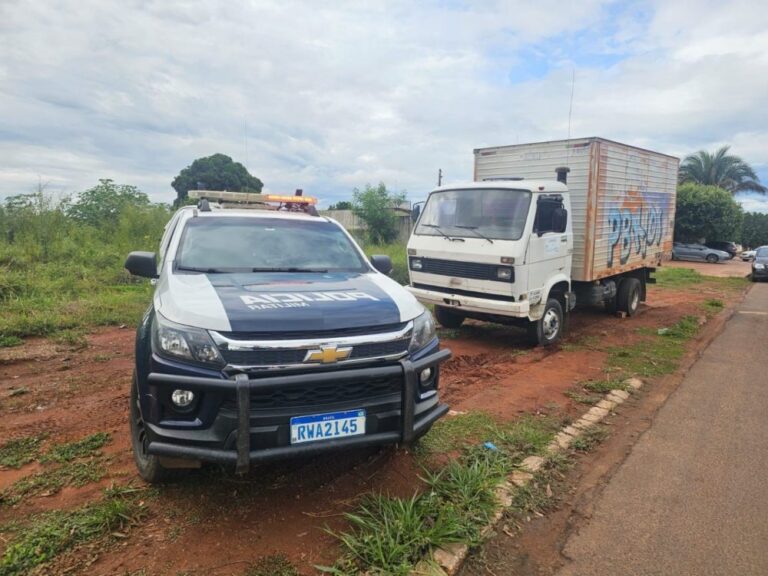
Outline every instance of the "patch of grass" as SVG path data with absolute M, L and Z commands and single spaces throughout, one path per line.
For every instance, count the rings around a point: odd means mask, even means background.
M 261 558 L 253 565 L 247 568 L 243 576 L 299 576 L 299 572 L 287 558 L 284 554 L 276 554 Z
M 435 423 L 430 432 L 419 441 L 418 448 L 419 452 L 431 454 L 445 453 L 457 450 L 468 442 L 479 440 L 490 440 L 497 432 L 497 425 L 491 416 L 483 412 L 472 412 L 465 414 L 461 414 L 444 418 Z
M 599 394 L 605 394 L 615 389 L 626 390 L 630 387 L 622 381 L 617 379 L 605 379 L 607 380 L 589 381 L 582 383 L 583 388 L 588 391 Z
M 571 446 L 572 449 L 579 452 L 589 452 L 606 439 L 609 435 L 608 429 L 604 426 L 600 425 L 592 426 L 581 432 L 581 434 L 572 441 Z
M 67 345 L 77 349 L 81 349 L 87 347 L 88 343 L 84 332 L 79 329 L 67 329 L 56 332 L 52 337 L 55 342 Z
M 468 436 L 461 437 L 465 443 L 461 456 L 451 460 L 441 470 L 424 472 L 425 491 L 410 498 L 398 498 L 376 495 L 366 497 L 356 511 L 346 515 L 351 527 L 348 531 L 336 534 L 345 552 L 335 566 L 320 569 L 339 575 L 360 573 L 406 575 L 429 550 L 455 542 L 465 542 L 474 546 L 480 541 L 482 528 L 486 526 L 496 507 L 495 487 L 526 456 L 539 452 L 549 443 L 561 423 L 555 418 L 529 416 L 509 424 L 497 425 L 486 415 L 469 415 L 450 427 L 448 435 L 451 439 L 442 446 L 453 446 L 460 432 L 468 430 L 485 434 L 482 438 L 492 444 L 467 444 Z
M 0 573 L 4 576 L 15 576 L 27 573 L 34 568 L 51 560 L 63 552 L 80 544 L 93 541 L 121 531 L 141 517 L 143 509 L 131 497 L 107 496 L 101 501 L 72 510 L 50 512 L 32 517 L 27 525 L 20 527 L 14 534 L 0 559 Z
M 18 468 L 34 460 L 38 457 L 40 450 L 42 440 L 45 438 L 41 435 L 15 439 L 4 444 L 0 449 L 0 466 L 14 468 Z
M 5 347 L 11 347 L 21 345 L 24 340 L 16 336 L 8 336 L 0 335 L 0 348 Z
M 654 275 L 656 279 L 656 285 L 663 288 L 675 288 L 686 287 L 701 283 L 704 279 L 702 275 L 696 270 L 685 268 L 669 268 L 663 267 L 656 270 Z
M 628 346 L 614 347 L 609 350 L 608 367 L 611 372 L 618 372 L 618 379 L 636 375 L 647 377 L 657 376 L 673 372 L 677 367 L 679 361 L 685 352 L 685 342 L 696 334 L 699 328 L 699 319 L 694 316 L 686 316 L 672 326 L 635 344 Z
M 717 299 L 709 299 L 702 303 L 702 306 L 708 315 L 713 315 L 721 311 L 724 307 L 724 301 Z
M 69 462 L 75 459 L 85 457 L 96 455 L 100 453 L 100 449 L 110 441 L 111 437 L 109 433 L 99 432 L 88 436 L 80 440 L 68 443 L 54 445 L 48 452 L 41 457 L 41 462 L 55 462 L 60 463 Z
M 107 474 L 107 468 L 104 459 L 93 459 L 85 462 L 68 462 L 60 466 L 29 476 L 25 476 L 0 493 L 0 502 L 9 505 L 13 505 L 27 497 L 43 494 L 52 494 L 57 492 L 65 486 L 73 486 L 80 487 L 92 482 L 99 481 Z
M 565 395 L 570 398 L 575 402 L 587 405 L 593 405 L 598 403 L 602 399 L 602 395 L 594 394 L 585 394 L 577 390 L 571 390 L 565 391 Z
M 393 244 L 379 245 L 370 244 L 364 246 L 365 254 L 369 257 L 373 255 L 386 255 L 390 257 L 393 267 L 390 277 L 403 285 L 409 284 L 406 244 L 394 243 Z
M 526 517 L 532 514 L 545 512 L 554 508 L 558 501 L 551 487 L 553 483 L 563 478 L 563 472 L 570 464 L 568 457 L 562 454 L 549 456 L 540 470 L 529 483 L 516 489 L 512 499 L 509 515 L 518 518 Z

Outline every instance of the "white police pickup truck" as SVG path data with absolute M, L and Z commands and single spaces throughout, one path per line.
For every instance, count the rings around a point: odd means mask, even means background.
M 353 447 L 411 442 L 424 434 L 449 408 L 438 400 L 439 364 L 450 357 L 449 350 L 440 350 L 432 316 L 409 292 L 387 276 L 392 266 L 387 256 L 375 256 L 369 261 L 350 235 L 335 221 L 317 215 L 312 197 L 258 195 L 261 209 L 225 208 L 212 200 L 232 197 L 232 193 L 203 192 L 191 196 L 203 197 L 197 207 L 181 207 L 167 225 L 158 253 L 132 252 L 124 265 L 131 274 L 157 279 L 153 300 L 137 331 L 135 368 L 130 401 L 132 446 L 140 476 L 151 483 L 166 479 L 171 468 L 197 467 L 204 461 L 232 464 L 243 473 L 253 462 Z

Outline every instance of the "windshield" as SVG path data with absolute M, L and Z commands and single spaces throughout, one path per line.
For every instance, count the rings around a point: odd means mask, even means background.
M 369 268 L 345 233 L 335 224 L 321 220 L 316 221 L 245 217 L 198 217 L 188 221 L 182 236 L 176 259 L 177 270 L 209 272 L 276 271 L 347 271 L 366 272 Z
M 502 240 L 518 240 L 522 236 L 527 218 L 531 195 L 529 191 L 501 189 L 463 189 L 434 192 L 430 195 L 416 229 L 416 234 L 437 236 L 446 235 L 453 237 L 483 237 Z
M 755 253 L 756 257 L 768 257 L 768 247 L 761 247 L 757 249 Z

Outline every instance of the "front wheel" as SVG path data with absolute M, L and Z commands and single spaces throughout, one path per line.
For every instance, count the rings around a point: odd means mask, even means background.
M 463 324 L 465 317 L 443 306 L 434 306 L 434 314 L 439 324 L 446 328 L 458 328 Z
M 552 298 L 547 300 L 546 306 L 542 317 L 537 321 L 530 322 L 528 325 L 528 338 L 531 344 L 535 345 L 548 346 L 554 344 L 560 340 L 564 327 L 564 315 L 562 307 L 560 303 L 557 299 Z
M 713 264 L 718 262 L 719 260 L 718 256 L 714 254 L 711 254 L 706 256 L 706 261 Z
M 147 435 L 146 425 L 143 419 L 140 406 L 137 379 L 134 373 L 131 389 L 130 400 L 130 434 L 135 463 L 141 478 L 151 484 L 161 483 L 170 480 L 173 475 L 172 471 L 162 466 L 157 456 L 148 454 L 147 449 L 149 442 Z

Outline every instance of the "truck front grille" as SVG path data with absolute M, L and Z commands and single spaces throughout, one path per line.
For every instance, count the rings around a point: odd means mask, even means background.
M 409 266 L 413 271 L 439 275 L 482 280 L 488 280 L 509 283 L 514 281 L 514 267 L 510 279 L 499 279 L 497 274 L 498 268 L 509 268 L 500 264 L 489 264 L 420 257 L 410 257 L 409 262 Z M 422 265 L 421 269 L 415 271 L 411 263 L 415 259 L 421 261 Z
M 402 378 L 383 378 L 362 382 L 328 383 L 294 386 L 262 391 L 252 389 L 250 397 L 250 407 L 252 411 L 304 407 L 314 407 L 359 401 L 368 401 L 401 393 L 402 387 Z M 225 400 L 222 407 L 231 410 L 236 410 L 236 400 L 232 397 Z

